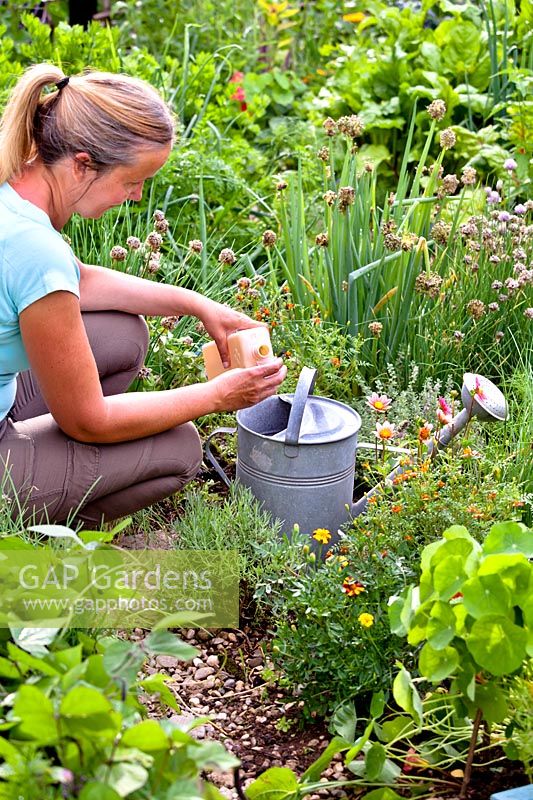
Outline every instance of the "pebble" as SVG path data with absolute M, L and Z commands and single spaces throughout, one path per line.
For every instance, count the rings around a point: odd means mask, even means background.
M 166 655 L 158 655 L 156 658 L 156 665 L 163 668 L 168 669 L 176 669 L 178 666 L 178 659 L 172 656 Z
M 210 655 L 206 660 L 206 664 L 211 667 L 218 668 L 219 666 L 219 660 L 218 656 L 214 655 Z
M 201 681 L 211 675 L 215 672 L 214 668 L 210 666 L 203 666 L 195 671 L 194 676 L 194 680 Z

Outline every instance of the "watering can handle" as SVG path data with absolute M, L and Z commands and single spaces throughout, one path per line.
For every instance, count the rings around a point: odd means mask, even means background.
M 232 427 L 219 427 L 212 431 L 208 436 L 205 442 L 204 447 L 206 457 L 226 486 L 230 487 L 231 483 L 226 474 L 212 452 L 211 447 L 211 441 L 213 437 L 219 434 L 234 434 L 238 428 Z
M 306 403 L 309 396 L 313 391 L 317 373 L 317 370 L 309 367 L 303 367 L 296 387 L 288 420 L 285 438 L 285 445 L 290 447 L 298 445 L 299 436 Z

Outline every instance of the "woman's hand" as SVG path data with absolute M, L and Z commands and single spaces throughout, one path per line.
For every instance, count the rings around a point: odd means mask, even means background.
M 266 364 L 243 369 L 234 369 L 228 370 L 210 381 L 208 385 L 214 392 L 217 399 L 217 411 L 233 411 L 251 406 L 270 396 L 275 394 L 278 387 L 286 377 L 287 369 L 280 358 L 276 358 Z
M 199 316 L 207 332 L 216 343 L 223 363 L 225 367 L 229 367 L 229 354 L 227 342 L 227 336 L 235 331 L 255 327 L 267 327 L 264 323 L 255 321 L 246 315 L 220 303 L 205 298 Z

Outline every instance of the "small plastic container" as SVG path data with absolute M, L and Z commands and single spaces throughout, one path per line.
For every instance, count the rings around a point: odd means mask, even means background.
M 230 360 L 230 365 L 227 369 L 250 367 L 265 363 L 274 358 L 269 332 L 266 327 L 255 327 L 234 332 L 227 337 Z M 202 346 L 202 352 L 207 378 L 210 380 L 223 372 L 224 368 L 215 342 L 213 341 Z

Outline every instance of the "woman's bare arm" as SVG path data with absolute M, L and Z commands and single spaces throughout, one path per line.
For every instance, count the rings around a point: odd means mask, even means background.
M 286 369 L 278 359 L 263 366 L 229 371 L 208 382 L 165 391 L 130 393 L 107 397 L 103 395 L 95 362 L 83 324 L 78 298 L 73 294 L 63 290 L 48 295 L 27 307 L 20 315 L 21 333 L 31 366 L 37 378 L 44 398 L 56 422 L 67 435 L 84 442 L 118 442 L 150 436 L 214 411 L 230 411 L 251 405 L 273 394 L 286 375 Z

